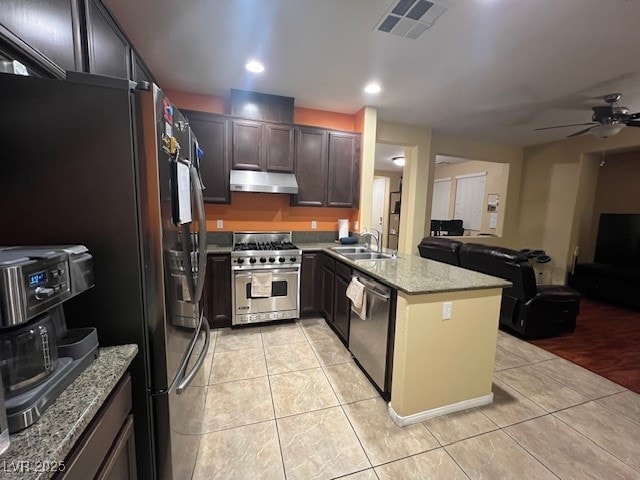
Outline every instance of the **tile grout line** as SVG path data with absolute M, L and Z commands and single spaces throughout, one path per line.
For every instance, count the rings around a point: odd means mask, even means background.
M 278 423 L 278 418 L 276 417 L 275 402 L 274 402 L 272 386 L 270 377 L 267 375 L 271 400 L 272 407 L 274 415 L 274 421 L 273 419 L 275 425 L 278 444 L 283 472 L 285 480 L 287 478 L 287 474 L 285 465 L 283 452 Z M 266 361 L 266 353 L 265 355 L 265 363 Z
M 566 421 L 561 418 L 557 417 L 553 414 L 550 415 L 570 428 L 602 450 L 609 454 L 615 458 L 623 464 L 627 466 L 631 469 L 637 472 L 640 472 L 640 470 L 630 465 L 620 458 L 614 453 L 608 450 L 605 446 L 601 445 L 582 432 Z

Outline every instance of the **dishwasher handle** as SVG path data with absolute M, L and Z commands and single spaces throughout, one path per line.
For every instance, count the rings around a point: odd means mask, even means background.
M 384 292 L 379 292 L 376 288 L 376 284 L 357 276 L 351 277 L 356 279 L 364 286 L 367 293 L 370 293 L 375 296 L 386 302 L 390 300 L 390 294 L 382 293 Z M 390 291 L 386 287 L 385 290 Z

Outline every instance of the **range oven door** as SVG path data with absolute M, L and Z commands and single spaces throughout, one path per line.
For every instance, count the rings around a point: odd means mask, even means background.
M 252 271 L 234 271 L 234 307 L 233 324 L 240 324 L 292 318 L 297 318 L 299 314 L 299 269 L 289 269 L 257 270 L 255 271 L 272 273 L 272 293 L 270 297 L 251 297 L 251 287 Z

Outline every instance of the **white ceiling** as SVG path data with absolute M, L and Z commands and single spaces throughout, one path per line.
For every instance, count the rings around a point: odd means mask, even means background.
M 403 167 L 397 166 L 392 160 L 394 157 L 405 156 L 405 148 L 402 146 L 379 143 L 377 143 L 375 150 L 375 162 L 374 166 L 375 170 L 396 172 L 400 173 L 403 172 Z
M 459 0 L 417 41 L 373 30 L 393 0 L 156 0 L 152 1 L 104 0 L 163 87 L 227 97 L 230 87 L 295 97 L 295 105 L 354 114 L 363 104 L 378 107 L 378 119 L 432 127 L 437 134 L 515 145 L 531 145 L 558 139 L 581 129 L 577 127 L 534 133 L 534 128 L 559 124 L 589 122 L 597 97 L 620 90 L 623 102 L 633 112 L 640 111 L 640 56 L 637 37 L 640 20 L 640 3 L 636 0 Z M 266 71 L 258 77 L 245 71 L 244 64 L 252 56 L 265 62 Z M 375 78 L 384 88 L 376 97 L 361 92 L 365 83 Z

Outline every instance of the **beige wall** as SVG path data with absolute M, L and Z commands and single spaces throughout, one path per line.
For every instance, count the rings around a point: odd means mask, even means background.
M 605 156 L 605 164 L 599 168 L 590 232 L 585 247 L 585 256 L 589 262 L 593 261 L 597 236 L 600 213 L 640 213 L 640 195 L 638 191 L 640 184 L 640 151 L 634 151 Z
M 434 180 L 442 178 L 451 178 L 451 192 L 449 202 L 449 219 L 454 219 L 456 192 L 456 176 L 471 174 L 482 172 L 487 172 L 485 186 L 485 190 L 481 226 L 480 231 L 468 231 L 471 235 L 482 233 L 486 233 L 501 236 L 502 234 L 504 218 L 504 203 L 503 199 L 506 199 L 509 164 L 481 161 L 468 161 L 470 162 L 447 164 L 437 164 L 435 167 Z M 489 228 L 490 220 L 490 213 L 487 209 L 488 196 L 491 194 L 500 194 L 500 201 L 497 210 L 498 217 L 497 221 L 497 225 L 495 229 Z M 467 230 L 464 235 L 468 235 Z
M 366 227 L 370 227 L 372 206 L 373 183 L 375 160 L 375 151 L 377 124 L 377 110 L 372 107 L 365 107 L 356 114 L 356 130 L 362 132 L 361 143 L 360 187 L 359 210 L 359 223 L 358 227 L 352 230 L 359 232 Z
M 433 178 L 433 169 L 429 160 L 431 148 L 431 129 L 429 128 L 379 121 L 377 125 L 377 142 L 405 146 L 405 156 L 406 162 L 403 174 L 403 201 L 401 207 L 400 233 L 398 251 L 409 254 L 417 254 L 417 245 L 424 236 L 426 211 L 431 209 L 431 197 L 427 196 L 429 182 L 424 182 L 426 178 Z
M 391 406 L 396 413 L 403 417 L 464 401 L 475 399 L 491 394 L 492 379 L 496 346 L 501 295 L 502 289 L 490 289 L 427 295 L 408 295 L 398 292 L 394 349 Z M 441 321 L 442 301 L 452 301 L 452 318 Z
M 521 207 L 516 239 L 514 243 L 517 247 L 543 248 L 553 259 L 550 265 L 551 283 L 564 284 L 576 246 L 580 249 L 579 261 L 588 261 L 588 251 L 591 244 L 591 230 L 598 172 L 597 168 L 599 156 L 595 152 L 634 148 L 640 145 L 640 129 L 628 128 L 608 139 L 600 139 L 587 135 L 536 146 L 528 147 L 524 150 L 524 166 L 522 177 Z
M 504 176 L 501 192 L 499 211 L 499 225 L 502 225 L 502 237 L 474 237 L 471 241 L 503 246 L 517 248 L 519 238 L 518 231 L 520 224 L 520 195 L 523 167 L 523 148 L 488 143 L 433 135 L 431 145 L 430 164 L 435 165 L 435 155 L 442 155 L 508 164 L 508 175 Z M 429 188 L 429 200 L 425 235 L 429 233 L 427 230 L 430 225 L 431 201 L 433 180 L 433 176 L 423 180 L 428 182 Z

